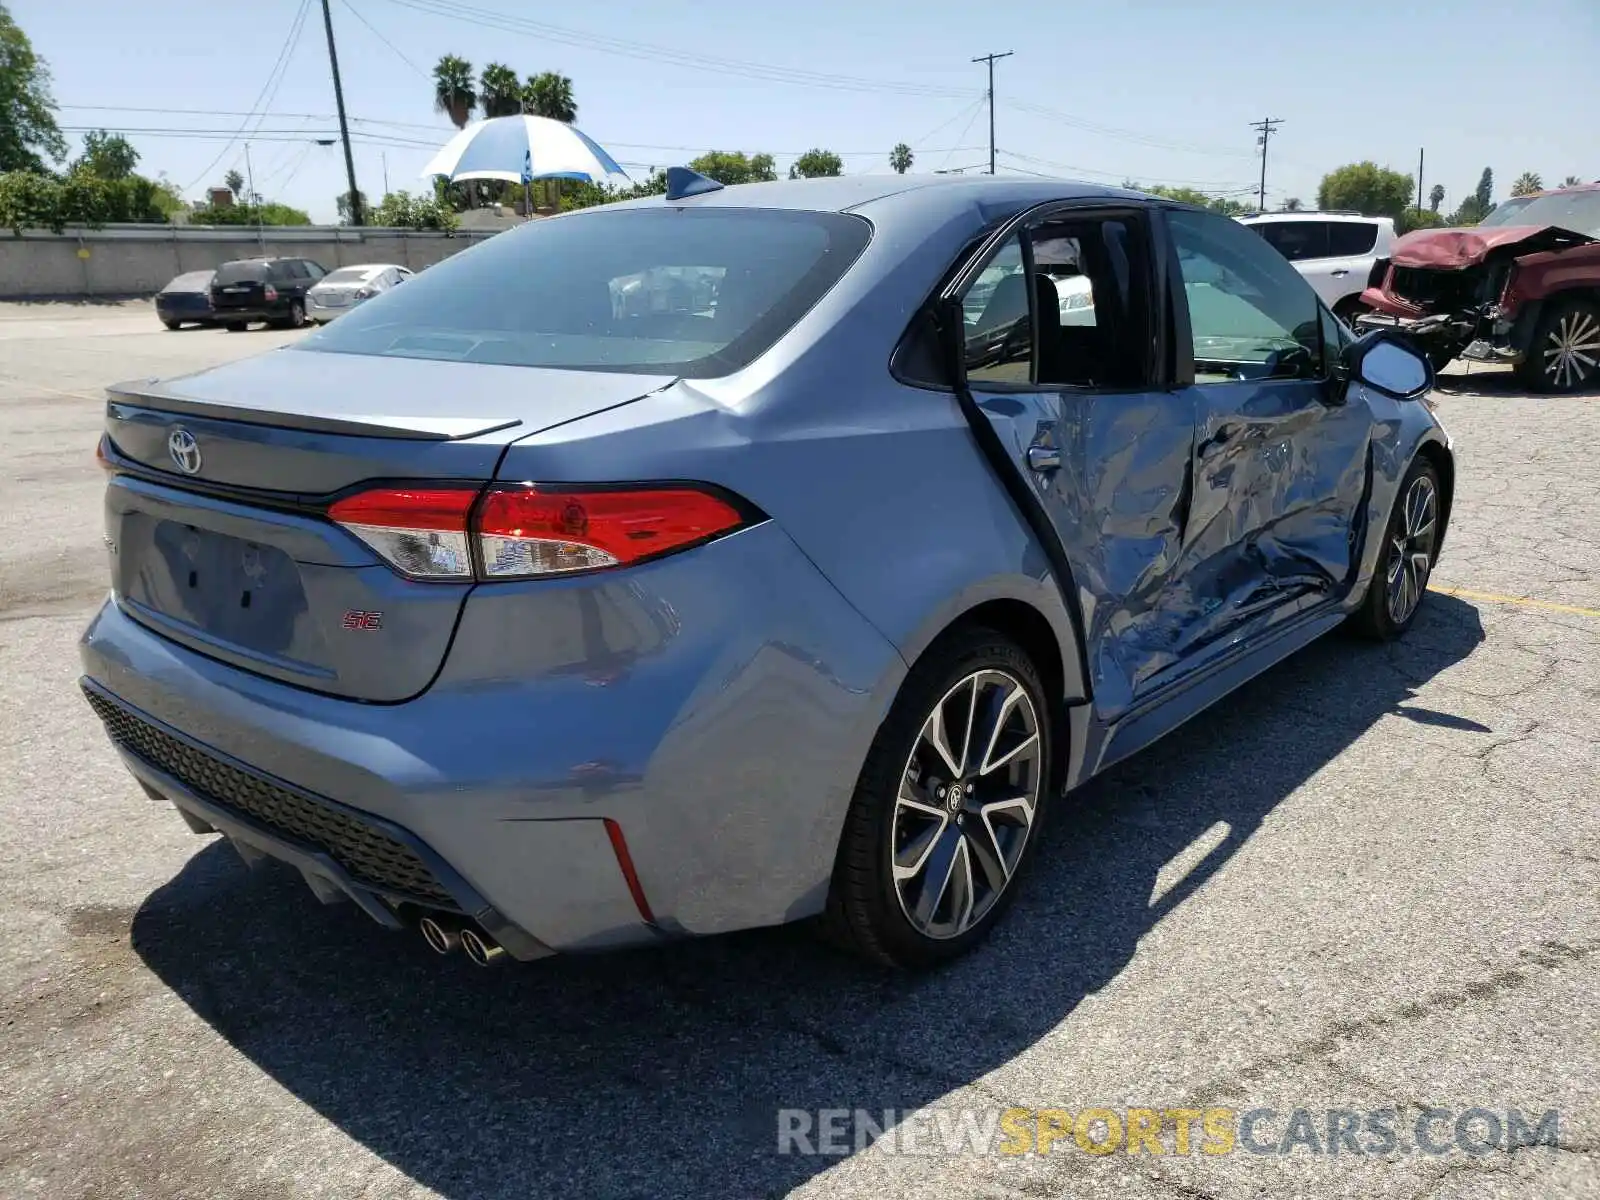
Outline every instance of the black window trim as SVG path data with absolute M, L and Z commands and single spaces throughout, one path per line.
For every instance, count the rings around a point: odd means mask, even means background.
M 1147 365 L 1149 369 L 1146 383 L 1132 387 L 1087 387 L 1072 384 L 1010 383 L 982 380 L 977 390 L 987 394 L 1063 394 L 1126 395 L 1177 390 L 1170 368 L 1168 316 L 1156 302 L 1168 289 L 1169 267 L 1161 248 L 1165 225 L 1156 220 L 1157 205 L 1143 201 L 1114 200 L 1103 197 L 1081 197 L 1046 201 L 1015 213 L 997 223 L 963 247 L 942 281 L 922 304 L 897 343 L 891 359 L 891 374 L 900 382 L 920 389 L 950 393 L 955 390 L 950 382 L 920 379 L 904 374 L 899 366 L 907 343 L 926 325 L 933 302 L 958 297 L 983 272 L 1011 237 L 1060 213 L 1091 219 L 1129 218 L 1145 232 L 1147 306 L 1153 334 Z M 1034 358 L 1029 373 L 1037 366 L 1038 316 L 1031 289 L 1028 294 Z M 1031 275 L 1032 253 L 1031 239 L 1020 239 L 1025 268 Z

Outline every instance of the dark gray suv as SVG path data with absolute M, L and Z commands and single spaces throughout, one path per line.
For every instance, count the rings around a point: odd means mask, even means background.
M 306 292 L 326 274 L 326 269 L 312 260 L 301 258 L 263 259 L 229 261 L 219 267 L 212 281 L 210 296 L 215 319 L 232 332 L 243 331 L 251 321 L 259 321 L 285 328 L 298 328 L 306 323 Z

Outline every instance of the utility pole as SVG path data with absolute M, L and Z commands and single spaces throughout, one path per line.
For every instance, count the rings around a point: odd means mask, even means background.
M 321 0 L 340 130 L 348 179 L 350 221 L 353 226 L 362 226 L 365 222 L 354 167 L 331 18 L 329 0 Z
M 250 148 L 249 142 L 245 142 L 244 147 L 247 169 L 247 185 L 249 200 L 254 209 L 258 236 L 258 244 L 263 254 L 265 253 L 264 236 L 262 225 L 260 198 L 255 191 L 253 181 L 253 168 L 251 163 Z
M 1252 128 L 1259 130 L 1258 144 L 1261 148 L 1261 166 L 1260 187 L 1258 199 L 1258 211 L 1265 211 L 1266 166 L 1269 138 L 1284 121 L 1280 118 L 1266 118 L 1261 121 L 1250 123 Z
M 994 98 L 994 64 L 996 60 L 1011 56 L 1014 52 L 1009 51 L 1001 53 L 992 53 L 971 59 L 973 63 L 983 62 L 987 64 L 988 74 L 988 82 L 987 97 L 989 112 L 989 174 L 995 174 L 995 121 Z
M 389 194 L 389 183 L 387 171 L 386 151 L 381 151 L 380 154 L 382 165 L 385 197 Z
M 1420 213 L 1423 203 L 1423 175 L 1425 155 L 1425 148 L 1419 148 L 1419 163 L 1417 175 L 1417 191 L 1416 208 Z

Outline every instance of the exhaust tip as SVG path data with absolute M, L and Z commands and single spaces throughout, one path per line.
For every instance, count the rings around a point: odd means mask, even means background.
M 437 954 L 448 955 L 463 943 L 463 938 L 460 930 L 432 916 L 426 916 L 420 920 L 418 928 L 426 944 Z
M 468 927 L 460 932 L 460 941 L 467 958 L 479 967 L 488 967 L 496 964 L 507 956 L 507 951 L 490 937 Z

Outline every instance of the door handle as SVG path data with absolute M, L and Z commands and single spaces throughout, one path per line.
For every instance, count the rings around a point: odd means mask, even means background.
M 1337 278 L 1347 276 L 1350 272 L 1348 268 L 1337 268 L 1330 272 L 1331 276 Z
M 1029 446 L 1026 455 L 1028 465 L 1031 470 L 1043 473 L 1059 469 L 1062 463 L 1061 451 L 1056 447 L 1040 445 Z

